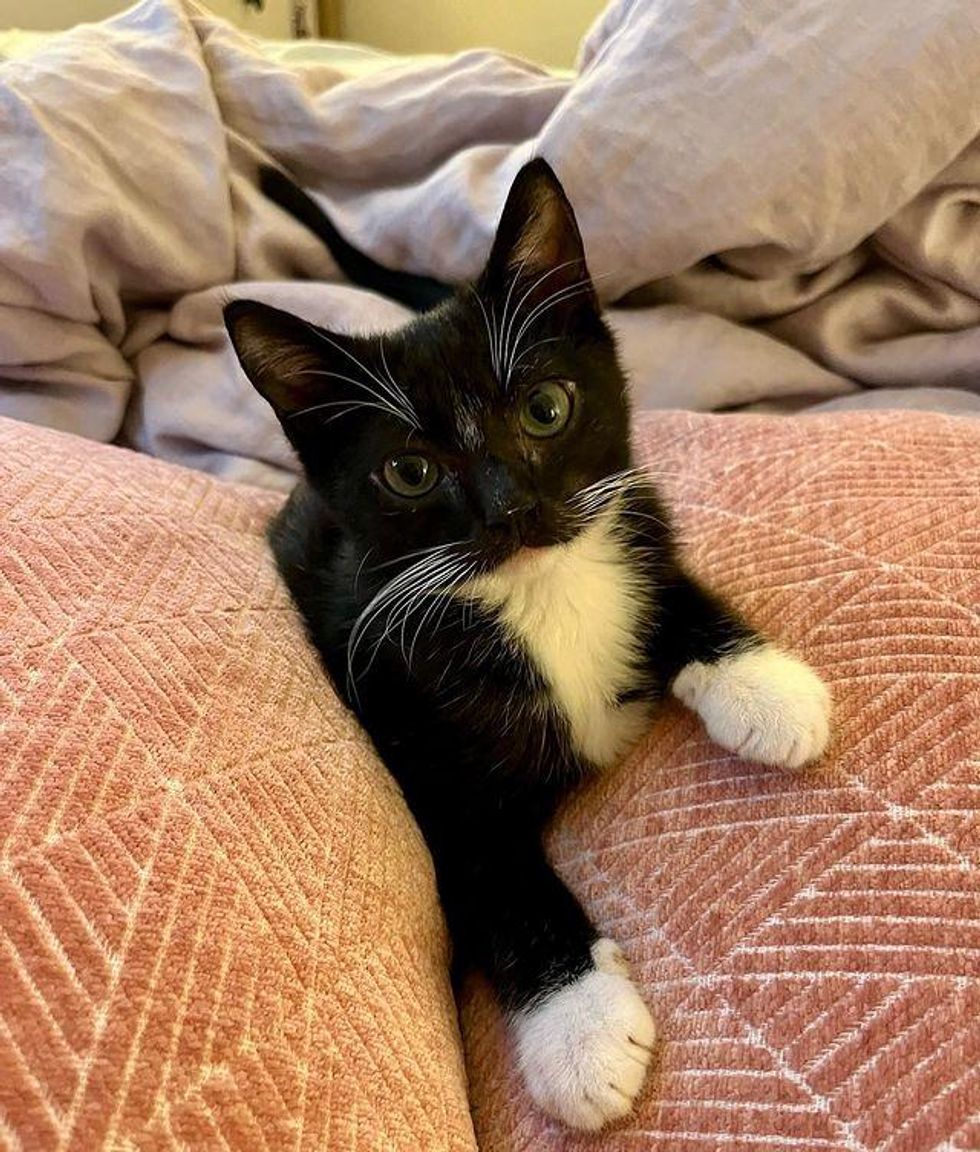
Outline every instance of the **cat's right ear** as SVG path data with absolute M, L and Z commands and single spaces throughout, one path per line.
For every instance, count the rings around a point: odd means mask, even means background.
M 572 207 L 556 174 L 545 160 L 539 157 L 528 162 L 518 173 L 508 194 L 488 261 L 479 282 L 484 294 L 491 299 L 505 295 L 512 283 L 523 286 L 528 312 L 544 300 L 562 303 L 563 310 L 575 312 L 583 303 L 595 311 L 599 307 L 587 266 L 584 247 Z
M 327 341 L 337 342 L 343 338 L 323 333 L 313 325 L 291 314 L 253 300 L 238 300 L 226 305 L 223 315 L 229 336 L 243 370 L 255 388 L 269 402 L 288 433 L 290 421 L 323 400 L 328 390 L 325 386 L 325 352 L 329 357 L 331 348 Z

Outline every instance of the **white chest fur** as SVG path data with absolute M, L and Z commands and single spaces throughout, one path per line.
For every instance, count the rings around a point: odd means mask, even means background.
M 469 584 L 461 591 L 498 613 L 502 623 L 527 654 L 551 690 L 552 699 L 565 716 L 577 752 L 601 767 L 614 762 L 640 737 L 648 719 L 649 707 L 645 702 L 617 703 L 619 696 L 635 686 L 640 656 L 638 622 L 648 603 L 649 589 L 643 587 L 615 536 L 611 514 L 596 521 L 569 544 L 521 554 L 492 573 Z

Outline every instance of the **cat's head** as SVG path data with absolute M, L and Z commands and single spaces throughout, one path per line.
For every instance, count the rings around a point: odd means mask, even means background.
M 328 331 L 261 303 L 237 300 L 225 309 L 226 325 L 245 373 L 276 413 L 313 486 L 323 494 L 337 522 L 362 556 L 370 549 L 379 564 L 420 550 L 458 543 L 487 571 L 526 547 L 534 549 L 569 542 L 584 524 L 578 492 L 629 466 L 628 401 L 613 339 L 602 319 L 574 214 L 557 177 L 542 159 L 523 167 L 511 188 L 487 265 L 478 281 L 403 328 L 383 335 L 358 336 Z

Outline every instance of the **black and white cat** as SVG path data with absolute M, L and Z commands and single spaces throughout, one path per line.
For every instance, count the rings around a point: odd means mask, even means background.
M 405 795 L 429 845 L 457 954 L 486 971 L 509 1017 L 528 1091 L 542 1108 L 575 1128 L 594 1129 L 628 1112 L 642 1084 L 656 1032 L 617 944 L 603 937 L 545 859 L 540 836 L 561 798 L 587 777 L 616 763 L 642 735 L 656 700 L 669 691 L 700 715 L 714 741 L 750 759 L 794 769 L 821 754 L 828 740 L 829 693 L 810 668 L 766 642 L 682 568 L 663 504 L 630 455 L 628 388 L 599 308 L 571 206 L 549 165 L 537 159 L 522 169 L 512 188 L 482 277 L 401 329 L 378 337 L 329 332 L 257 302 L 237 301 L 226 308 L 226 323 L 244 371 L 275 411 L 306 473 L 270 530 L 274 555 L 338 692 L 357 713 Z

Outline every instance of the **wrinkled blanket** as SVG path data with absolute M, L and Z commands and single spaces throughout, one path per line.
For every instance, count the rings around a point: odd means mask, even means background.
M 158 455 L 239 479 L 286 488 L 295 465 L 273 418 L 238 373 L 220 326 L 220 305 L 231 295 L 253 294 L 331 325 L 370 330 L 405 318 L 396 306 L 345 286 L 315 240 L 258 195 L 256 163 L 278 161 L 320 197 L 352 239 L 385 263 L 457 280 L 479 271 L 507 187 L 520 164 L 535 152 L 552 161 L 577 208 L 592 268 L 621 339 L 639 406 L 714 409 L 858 402 L 895 403 L 895 389 L 917 388 L 915 404 L 936 405 L 954 387 L 961 406 L 980 405 L 980 11 L 975 0 L 889 0 L 884 21 L 856 5 L 809 0 L 615 0 L 585 39 L 577 75 L 563 78 L 488 51 L 408 63 L 308 51 L 289 54 L 250 41 L 188 0 L 146 0 L 118 18 L 38 41 L 9 40 L 0 67 L 0 412 L 108 441 L 119 438 Z

